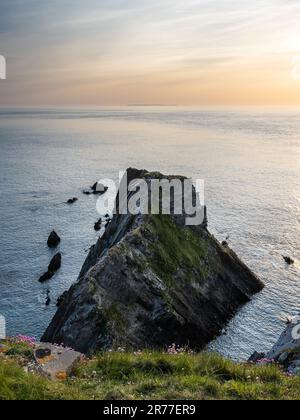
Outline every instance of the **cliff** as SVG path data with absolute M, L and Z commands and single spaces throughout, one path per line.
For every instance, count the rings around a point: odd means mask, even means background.
M 116 213 L 104 234 L 90 251 L 77 281 L 64 296 L 57 312 L 42 339 L 44 342 L 62 343 L 84 353 L 121 346 L 135 348 L 162 348 L 173 343 L 180 345 L 187 345 L 195 349 L 201 349 L 219 333 L 241 305 L 249 301 L 252 295 L 264 288 L 262 283 L 239 259 L 227 245 L 222 246 L 206 229 L 206 223 L 198 226 L 185 226 L 185 215 L 140 215 L 121 214 L 116 204 Z M 151 178 L 173 179 L 160 174 L 128 169 L 128 182 L 136 178 L 143 178 L 150 188 Z M 128 199 L 133 195 L 129 192 Z

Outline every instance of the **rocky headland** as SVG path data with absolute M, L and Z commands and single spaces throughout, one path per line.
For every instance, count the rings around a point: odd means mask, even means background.
M 164 348 L 172 343 L 200 350 L 216 336 L 220 333 L 226 324 L 242 304 L 248 302 L 254 294 L 262 290 L 263 284 L 226 244 L 221 244 L 207 231 L 207 221 L 205 211 L 202 225 L 186 226 L 186 214 L 178 215 L 124 214 L 119 210 L 117 197 L 115 214 L 111 222 L 107 225 L 104 233 L 90 251 L 76 283 L 62 297 L 57 312 L 42 338 L 44 342 L 61 343 L 83 353 L 90 353 L 98 350 L 116 348 L 120 346 L 134 349 L 149 348 Z M 151 191 L 151 179 L 162 179 L 171 180 L 175 178 L 156 173 L 150 173 L 144 170 L 128 169 L 127 174 L 128 183 L 137 178 L 145 180 Z M 132 197 L 132 193 L 128 193 L 127 201 Z M 194 202 L 197 196 L 194 190 Z M 184 177 L 180 177 L 183 183 Z

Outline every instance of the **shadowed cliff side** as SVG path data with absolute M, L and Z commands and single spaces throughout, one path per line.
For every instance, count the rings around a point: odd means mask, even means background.
M 245 266 L 228 246 L 223 246 L 206 230 L 206 223 L 198 226 L 185 226 L 186 215 L 123 215 L 116 204 L 117 213 L 103 235 L 91 250 L 82 269 L 78 280 L 65 295 L 57 312 L 41 340 L 49 342 L 62 343 L 84 353 L 121 346 L 137 348 L 161 348 L 169 344 L 188 345 L 195 349 L 201 349 L 218 334 L 241 305 L 249 301 L 252 295 L 264 288 L 262 282 Z M 135 178 L 145 178 L 150 189 L 151 179 L 174 179 L 157 173 L 127 169 L 128 183 Z M 193 203 L 197 202 L 194 190 Z M 127 199 L 131 197 L 129 192 Z

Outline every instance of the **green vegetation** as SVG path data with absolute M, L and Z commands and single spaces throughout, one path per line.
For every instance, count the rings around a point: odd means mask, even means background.
M 245 364 L 236 364 L 217 355 L 208 353 L 193 354 L 187 353 L 168 354 L 161 352 L 148 352 L 129 353 L 121 351 L 117 352 L 106 352 L 80 362 L 69 379 L 65 382 L 52 382 L 35 374 L 27 373 L 28 366 L 32 361 L 32 349 L 24 344 L 17 346 L 6 343 L 5 348 L 0 355 L 0 399 L 17 400 L 76 399 L 162 399 L 166 400 L 183 399 L 251 399 L 300 399 L 300 377 L 287 377 L 277 365 L 257 366 Z M 11 348 L 19 350 L 11 353 Z
M 189 227 L 183 228 L 178 227 L 169 216 L 159 215 L 150 217 L 149 228 L 152 233 L 160 239 L 155 242 L 151 248 L 152 257 L 150 261 L 150 265 L 154 272 L 169 286 L 175 286 L 173 278 L 179 267 L 186 271 L 186 280 L 191 280 L 199 278 L 205 281 L 213 269 L 213 265 L 210 260 L 207 241 L 203 240 Z
M 120 331 L 125 330 L 128 326 L 128 324 L 122 313 L 118 307 L 116 303 L 112 303 L 110 307 L 105 310 L 104 308 L 103 311 L 106 319 L 108 319 L 110 323 L 113 323 L 119 330 Z

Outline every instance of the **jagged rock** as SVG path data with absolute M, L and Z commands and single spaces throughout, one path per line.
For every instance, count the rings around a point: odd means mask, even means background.
M 109 188 L 100 183 L 97 182 L 91 186 L 90 189 L 91 190 L 83 190 L 83 194 L 88 195 L 94 194 L 95 195 L 101 195 L 108 191 L 107 190 Z
M 289 265 L 293 265 L 295 262 L 291 257 L 283 256 L 284 261 Z
M 291 356 L 298 353 L 298 357 L 300 360 L 300 322 L 293 322 L 288 325 L 285 330 L 282 334 L 277 342 L 267 356 L 268 358 L 278 360 L 282 355 L 287 353 Z
M 274 361 L 282 365 L 285 369 L 285 370 L 294 375 L 299 375 L 300 373 L 300 317 L 296 317 L 290 321 L 285 330 L 271 350 L 267 353 L 265 357 L 267 360 Z
M 57 253 L 52 259 L 48 267 L 48 271 L 39 278 L 39 282 L 42 283 L 43 283 L 51 279 L 55 274 L 61 267 L 61 262 L 62 258 L 61 253 Z
M 91 190 L 94 191 L 98 190 L 97 189 L 98 183 L 97 181 L 95 184 L 94 183 L 92 187 L 91 185 Z
M 52 231 L 49 236 L 48 238 L 47 245 L 54 248 L 55 247 L 59 244 L 61 240 L 57 233 L 54 231 Z
M 39 282 L 42 283 L 43 283 L 49 280 L 53 277 L 55 273 L 53 272 L 48 271 L 42 275 L 39 279 Z
M 95 223 L 94 227 L 95 231 L 100 231 L 102 226 L 102 218 L 101 218 Z
M 91 188 L 93 194 L 98 194 L 100 195 L 105 193 L 108 189 L 109 188 L 100 183 L 96 182 Z
M 54 272 L 58 271 L 61 267 L 62 256 L 61 253 L 57 253 L 52 259 L 48 267 L 48 271 L 51 272 L 56 273 Z
M 59 342 L 85 353 L 100 349 L 107 349 L 119 346 L 127 346 L 133 348 L 161 348 L 170 344 L 187 345 L 196 349 L 201 349 L 219 333 L 241 305 L 249 301 L 252 295 L 264 288 L 262 283 L 239 259 L 229 247 L 224 248 L 206 229 L 207 219 L 202 211 L 204 224 L 196 226 L 186 226 L 186 215 L 160 215 L 141 215 L 121 214 L 117 194 L 116 213 L 104 234 L 90 251 L 77 281 L 66 294 L 42 340 L 49 342 Z M 178 177 L 166 177 L 158 173 L 127 169 L 128 182 L 137 178 L 146 180 L 149 190 L 152 179 L 158 178 L 170 180 Z M 197 205 L 197 199 L 194 191 L 193 202 Z M 174 209 L 174 196 L 170 205 Z M 129 193 L 127 199 L 131 198 L 134 193 Z M 179 178 L 183 184 L 185 178 Z
M 70 199 L 67 201 L 67 204 L 71 204 L 69 205 L 73 204 L 78 201 L 78 198 L 74 197 Z

